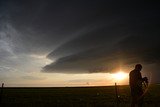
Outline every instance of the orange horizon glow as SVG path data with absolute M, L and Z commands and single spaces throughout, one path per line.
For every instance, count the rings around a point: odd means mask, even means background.
M 128 77 L 128 73 L 126 73 L 123 71 L 119 71 L 116 73 L 114 73 L 111 75 L 113 79 L 115 82 L 124 83 L 126 82 Z

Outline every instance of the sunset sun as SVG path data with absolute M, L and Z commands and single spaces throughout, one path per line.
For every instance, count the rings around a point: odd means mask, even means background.
M 120 71 L 112 75 L 114 79 L 118 81 L 126 79 L 126 78 L 128 74 L 123 72 L 124 71 Z

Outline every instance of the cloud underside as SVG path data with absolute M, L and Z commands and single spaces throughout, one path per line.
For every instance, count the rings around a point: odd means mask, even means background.
M 63 45 L 48 55 L 49 58 L 52 59 L 56 58 L 56 54 L 59 57 L 52 63 L 48 65 L 47 65 L 43 68 L 43 72 L 48 72 L 69 73 L 85 73 L 106 72 L 112 72 L 121 67 L 125 68 L 132 65 L 137 63 L 141 63 L 145 65 L 152 64 L 156 64 L 156 65 L 160 63 L 160 44 L 158 38 L 159 31 L 151 29 L 150 28 L 151 32 L 145 31 L 147 32 L 143 32 L 143 28 L 141 32 L 132 32 L 124 33 L 123 30 L 117 31 L 116 33 L 124 36 L 117 37 L 119 36 L 115 37 L 118 39 L 111 40 L 111 38 L 107 38 L 107 34 L 99 35 L 92 35 L 94 36 L 89 35 L 88 37 L 81 37 L 73 40 Z M 111 32 L 109 32 L 110 36 L 115 35 L 115 31 L 114 30 Z M 78 43 L 79 40 L 83 41 L 85 42 Z M 71 51 L 72 53 L 69 52 Z
M 68 73 L 83 73 L 106 72 L 112 72 L 121 67 L 125 69 L 130 68 L 129 66 L 132 66 L 137 63 L 141 63 L 144 65 L 154 64 L 155 65 L 159 64 L 160 58 L 160 46 L 159 37 L 158 37 L 160 33 L 159 28 L 159 15 L 155 14 L 157 10 L 155 12 L 154 8 L 150 9 L 144 7 L 145 9 L 140 8 L 143 5 L 138 5 L 138 12 L 134 5 L 133 7 L 129 8 L 124 6 L 124 9 L 118 6 L 118 8 L 112 10 L 117 10 L 112 12 L 110 10 L 108 13 L 104 9 L 109 10 L 110 6 L 106 6 L 100 9 L 101 10 L 97 9 L 98 13 L 93 12 L 94 16 L 90 15 L 83 19 L 90 18 L 95 20 L 89 24 L 90 26 L 84 31 L 86 32 L 81 33 L 68 41 L 65 42 L 57 48 L 52 51 L 47 57 L 54 62 L 43 67 L 42 71 L 45 72 Z M 149 5 L 151 4 L 146 4 Z

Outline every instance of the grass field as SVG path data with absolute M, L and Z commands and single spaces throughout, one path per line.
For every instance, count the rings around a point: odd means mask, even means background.
M 32 88 L 34 87 L 26 88 L 27 87 L 21 88 L 7 88 L 7 87 L 3 89 L 2 97 L 0 105 L 0 107 L 116 107 L 115 87 L 113 86 L 107 86 L 105 87 L 66 87 L 46 88 Z M 160 107 L 160 85 L 150 85 L 148 91 L 145 96 L 144 107 Z M 130 105 L 130 93 L 129 86 L 118 86 L 118 92 L 120 96 L 120 98 L 119 107 L 129 107 Z

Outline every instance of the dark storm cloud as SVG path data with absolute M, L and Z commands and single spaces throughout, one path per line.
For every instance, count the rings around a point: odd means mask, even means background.
M 102 72 L 106 72 L 111 71 L 121 64 L 124 65 L 128 65 L 139 62 L 156 64 L 159 63 L 159 27 L 160 21 L 159 6 L 157 3 L 149 1 L 135 1 L 103 0 L 94 0 L 90 1 L 82 0 L 77 1 L 55 0 L 42 0 L 36 1 L 30 0 L 24 1 L 14 0 L 5 0 L 0 3 L 0 23 L 4 23 L 0 25 L 0 27 L 4 29 L 0 29 L 0 52 L 2 52 L 0 57 L 5 57 L 20 54 L 24 54 L 28 55 L 33 54 L 45 54 L 50 53 L 47 57 L 55 61 L 49 65 L 46 65 L 43 69 L 44 72 L 74 73 Z
M 26 53 L 32 52 L 35 53 L 42 53 L 46 52 L 51 51 L 56 47 L 62 44 L 63 42 L 68 40 L 79 35 L 84 32 L 89 28 L 89 30 L 91 25 L 94 21 L 94 19 L 90 20 L 93 15 L 94 18 L 95 13 L 88 11 L 92 9 L 88 9 L 87 13 L 82 13 L 86 10 L 82 8 L 81 12 L 81 6 L 82 2 L 80 2 L 80 4 L 76 3 L 76 7 L 74 4 L 70 6 L 71 1 L 69 2 L 63 1 L 44 1 L 42 0 L 38 2 L 36 1 L 5 1 L 1 3 L 3 3 L 3 7 L 4 9 L 2 10 L 3 14 L 4 12 L 2 20 L 3 19 L 4 26 L 7 24 L 11 26 L 11 28 L 15 30 L 19 35 L 13 35 L 11 32 L 10 36 L 13 37 L 13 36 L 16 43 L 14 44 L 19 46 L 20 48 L 15 50 L 17 51 L 15 52 Z M 74 8 L 78 8 L 78 10 L 74 10 Z
M 106 20 L 103 20 L 103 26 L 99 26 L 99 27 L 84 34 L 70 41 L 65 43 L 56 49 L 51 53 L 47 56 L 51 59 L 56 60 L 56 61 L 44 67 L 42 71 L 48 72 L 71 73 L 79 73 L 102 72 L 107 72 L 114 71 L 117 67 L 122 66 L 127 66 L 132 65 L 137 63 L 141 63 L 145 65 L 148 64 L 159 64 L 160 59 L 160 51 L 159 34 L 160 34 L 159 30 L 160 26 L 159 27 L 160 22 L 159 20 L 160 16 L 159 11 L 155 4 L 146 4 L 145 5 L 146 1 L 143 6 L 139 4 L 134 4 L 126 6 L 125 4 L 121 4 L 122 8 L 120 5 L 116 5 L 119 10 L 115 9 L 114 7 L 110 9 L 111 14 L 107 15 L 102 12 L 103 15 L 102 20 L 105 16 Z M 119 13 L 114 14 L 114 11 L 119 12 Z M 108 10 L 108 7 L 104 8 Z M 95 26 L 98 24 L 96 22 Z M 113 9 L 113 13 L 111 12 Z M 108 17 L 112 17 L 111 19 Z
M 60 58 L 55 63 L 54 61 L 51 65 L 47 65 L 44 69 L 45 69 L 50 72 L 58 72 L 75 73 L 94 72 L 107 72 L 112 71 L 121 65 L 125 65 L 126 66 L 131 65 L 136 63 L 149 64 L 158 64 L 160 60 L 160 44 L 158 39 L 157 36 L 147 37 L 145 37 L 146 39 L 147 38 L 144 43 L 144 36 L 130 36 L 132 37 L 128 37 L 122 41 L 112 46 L 114 47 L 110 48 L 106 48 L 106 46 L 96 48 L 86 51 L 76 54 Z
M 54 59 L 62 57 L 71 55 L 87 50 L 99 47 L 104 46 L 104 45 L 109 48 L 109 44 L 110 45 L 116 42 L 121 39 L 122 39 L 126 36 L 127 32 L 122 29 L 126 29 L 122 27 L 124 26 L 121 27 L 123 28 L 118 28 L 114 26 L 105 26 L 95 29 L 92 30 L 83 35 L 73 39 L 73 40 L 70 41 L 65 43 L 56 49 L 51 53 L 47 56 L 49 57 L 47 58 Z M 114 31 L 111 29 L 115 29 Z M 119 37 L 116 36 L 119 35 Z
M 2 7 L 3 18 L 3 23 L 10 25 L 12 29 L 14 29 L 19 35 L 13 35 L 11 31 L 10 36 L 13 37 L 15 48 L 16 46 L 15 52 L 20 53 L 28 53 L 30 52 L 38 54 L 43 53 L 47 53 L 53 50 L 65 42 L 70 40 L 71 38 L 75 38 L 76 36 L 80 36 L 86 33 L 90 30 L 96 29 L 102 26 L 110 25 L 118 22 L 123 24 L 123 20 L 128 20 L 133 17 L 136 19 L 137 16 L 142 18 L 149 13 L 143 13 L 139 12 L 139 8 L 141 8 L 141 3 L 135 6 L 136 3 L 132 2 L 109 1 L 103 0 L 99 1 L 95 0 L 91 1 L 85 1 L 83 0 L 79 1 L 75 1 L 53 0 L 55 1 L 50 0 L 46 1 L 47 0 L 32 1 L 34 0 L 21 1 L 17 0 L 11 1 L 13 0 L 5 0 L 1 3 Z M 145 5 L 146 6 L 146 7 L 149 5 Z

